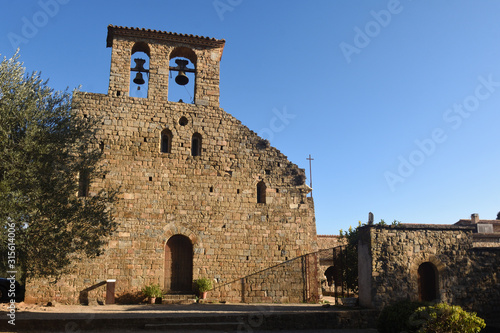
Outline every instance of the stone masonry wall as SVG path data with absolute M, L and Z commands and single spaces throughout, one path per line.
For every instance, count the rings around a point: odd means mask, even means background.
M 343 240 L 337 235 L 318 235 L 318 249 L 330 249 L 341 245 L 345 245 L 345 239 Z
M 108 279 L 116 279 L 116 296 L 121 297 L 137 294 L 144 285 L 156 283 L 165 288 L 172 268 L 166 262 L 166 243 L 173 235 L 184 235 L 192 243 L 192 279 L 207 277 L 217 281 L 215 287 L 232 282 L 317 250 L 317 243 L 313 199 L 306 196 L 310 189 L 304 184 L 305 172 L 236 119 L 218 107 L 218 95 L 206 92 L 209 103 L 188 104 L 166 101 L 166 91 L 161 92 L 150 84 L 161 81 L 152 75 L 162 70 L 153 68 L 162 46 L 152 45 L 151 74 L 149 91 L 158 93 L 147 98 L 133 98 L 117 91 L 126 89 L 118 69 L 118 62 L 129 66 L 131 42 L 118 35 L 112 42 L 113 48 L 112 69 L 109 94 L 77 93 L 73 99 L 82 117 L 99 118 L 101 124 L 98 134 L 98 140 L 103 152 L 102 166 L 109 171 L 104 179 L 93 179 L 90 188 L 90 195 L 102 189 L 120 189 L 120 199 L 112 208 L 119 228 L 109 239 L 103 255 L 95 259 L 77 258 L 71 270 L 54 285 L 43 279 L 27 282 L 27 301 L 38 302 L 53 300 L 70 303 L 79 303 L 81 292 Z M 170 153 L 160 152 L 161 133 L 165 128 L 172 132 Z M 192 137 L 196 133 L 201 134 L 201 156 L 191 156 Z M 265 203 L 257 203 L 257 185 L 262 181 L 265 185 Z M 89 297 L 104 297 L 105 287 L 89 290 Z M 288 272 L 290 280 L 302 278 L 301 272 L 293 269 Z M 218 83 L 218 70 L 210 72 L 217 77 L 205 81 Z M 218 57 L 207 56 L 218 65 L 221 50 L 217 50 Z M 198 63 L 202 62 L 203 54 L 199 54 Z
M 359 246 L 359 284 L 360 301 L 362 305 L 380 309 L 393 302 L 408 299 L 419 300 L 418 269 L 423 262 L 429 262 L 437 269 L 438 285 L 438 300 L 483 313 L 494 309 L 499 310 L 500 284 L 498 269 L 500 262 L 500 252 L 498 248 L 473 248 L 472 243 L 472 233 L 475 227 L 468 227 L 449 225 L 412 225 L 405 224 L 396 226 L 366 226 L 362 228 Z
M 320 285 L 318 277 L 318 267 L 319 253 L 317 252 L 292 259 L 261 271 L 257 272 L 235 281 L 217 287 L 210 292 L 210 298 L 215 298 L 222 301 L 235 302 L 258 303 L 290 303 L 317 302 L 319 298 L 319 292 Z

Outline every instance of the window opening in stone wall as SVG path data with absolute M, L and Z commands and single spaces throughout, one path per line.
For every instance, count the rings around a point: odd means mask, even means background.
M 89 193 L 90 175 L 88 170 L 84 170 L 79 172 L 79 177 L 78 182 L 79 180 L 79 185 L 78 196 L 81 197 L 86 197 L 90 194 Z
M 179 125 L 184 126 L 186 126 L 188 123 L 188 119 L 186 117 L 182 116 L 179 120 Z
M 436 300 L 438 297 L 438 276 L 436 267 L 432 263 L 428 262 L 424 262 L 419 266 L 417 274 L 418 274 L 418 286 L 419 300 L 428 302 Z
M 194 133 L 196 134 L 193 134 L 191 145 L 191 155 L 194 156 L 201 156 L 202 142 L 202 138 L 200 134 L 198 133 Z
M 195 75 L 196 67 L 196 55 L 191 49 L 184 47 L 175 48 L 170 55 L 169 64 L 169 69 L 168 100 L 173 102 L 194 103 L 196 74 Z
M 266 202 L 266 186 L 264 182 L 262 181 L 257 184 L 257 203 L 261 203 L 265 204 Z
M 130 71 L 130 80 L 129 97 L 148 98 L 149 74 L 150 52 L 149 48 L 147 44 L 143 42 L 137 42 L 133 47 L 131 52 Z
M 161 132 L 160 143 L 160 152 L 165 153 L 170 153 L 171 151 L 172 134 L 170 130 L 166 129 L 165 129 Z

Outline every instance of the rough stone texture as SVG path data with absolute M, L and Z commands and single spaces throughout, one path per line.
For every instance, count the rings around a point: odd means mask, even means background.
M 224 42 L 203 37 L 109 26 L 107 46 L 112 46 L 109 94 L 77 93 L 74 99 L 75 105 L 83 117 L 98 117 L 102 123 L 98 135 L 104 154 L 102 164 L 109 172 L 104 179 L 92 179 L 90 195 L 102 189 L 120 188 L 120 199 L 113 208 L 119 228 L 109 239 L 103 255 L 93 260 L 78 258 L 70 272 L 54 285 L 47 280 L 28 281 L 27 299 L 33 302 L 55 300 L 68 303 L 78 303 L 83 291 L 107 279 L 116 279 L 116 294 L 120 297 L 135 296 L 144 285 L 158 283 L 167 290 L 172 268 L 166 261 L 166 243 L 173 235 L 184 235 L 192 245 L 192 280 L 204 277 L 215 279 L 215 287 L 235 281 L 317 250 L 317 243 L 313 200 L 307 196 L 311 188 L 304 184 L 305 173 L 280 152 L 219 107 L 219 64 Z M 195 105 L 168 101 L 168 60 L 174 53 L 187 57 L 193 54 L 196 71 Z M 146 43 L 150 51 L 150 78 L 147 98 L 128 97 L 131 51 L 139 41 Z M 266 276 L 269 285 L 267 300 L 280 302 L 291 285 L 282 283 L 279 273 Z M 302 279 L 302 271 L 293 265 L 284 264 L 287 281 Z M 166 129 L 171 133 L 170 153 L 160 152 L 161 132 Z M 201 156 L 191 156 L 192 137 L 197 132 L 202 138 Z M 105 299 L 105 287 L 88 290 L 88 299 Z M 257 185 L 264 182 L 265 203 L 257 203 Z M 178 122 L 182 117 L 187 118 L 187 124 Z M 317 297 L 318 289 L 312 292 Z
M 500 247 L 473 247 L 475 226 L 445 225 L 417 225 L 404 224 L 396 226 L 366 226 L 361 228 L 361 239 L 359 245 L 359 297 L 362 305 L 381 309 L 386 305 L 404 299 L 419 300 L 418 268 L 423 263 L 430 262 L 437 272 L 438 300 L 463 307 L 468 310 L 472 310 L 488 317 L 500 313 L 499 301 L 500 297 Z
M 339 235 L 318 235 L 318 249 L 322 250 L 325 249 L 330 249 L 338 246 L 345 245 L 345 240 L 346 239 L 342 240 Z
M 293 259 L 247 276 L 238 280 L 232 282 L 218 287 L 210 292 L 210 296 L 220 300 L 231 302 L 262 303 L 269 303 L 273 302 L 286 303 L 317 302 L 319 298 L 319 292 L 318 265 L 319 253 L 317 252 L 298 257 Z

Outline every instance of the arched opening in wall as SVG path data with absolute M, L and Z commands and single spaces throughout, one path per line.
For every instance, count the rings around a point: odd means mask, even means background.
M 173 102 L 194 103 L 196 84 L 195 85 L 196 77 L 196 67 L 197 57 L 193 50 L 185 47 L 177 47 L 171 53 L 169 59 L 169 69 L 168 100 Z
M 173 235 L 167 242 L 165 248 L 165 256 L 164 289 L 168 292 L 192 292 L 193 260 L 193 247 L 190 239 L 183 235 Z
M 148 98 L 149 77 L 150 49 L 146 43 L 142 42 L 137 42 L 133 47 L 131 51 L 130 72 L 130 81 L 129 96 L 131 97 Z
M 191 148 L 191 155 L 194 156 L 201 156 L 202 146 L 202 136 L 198 133 L 194 133 L 192 137 Z
M 423 262 L 418 268 L 418 286 L 419 300 L 429 302 L 438 299 L 438 275 L 436 267 L 430 262 Z
M 171 153 L 172 138 L 172 134 L 170 130 L 166 129 L 165 129 L 161 132 L 160 141 L 160 152 L 163 153 Z
M 328 287 L 332 287 L 334 284 L 334 277 L 335 273 L 334 266 L 330 266 L 325 272 L 324 274 L 326 278 L 326 284 Z
M 264 182 L 265 181 L 260 181 L 257 185 L 257 203 L 260 203 L 265 204 L 266 202 L 266 186 Z

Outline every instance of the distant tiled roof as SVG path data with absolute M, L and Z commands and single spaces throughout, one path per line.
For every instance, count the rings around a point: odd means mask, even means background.
M 138 37 L 161 40 L 167 40 L 187 43 L 192 44 L 203 45 L 215 47 L 220 47 L 225 45 L 225 39 L 218 39 L 189 34 L 182 34 L 142 28 L 135 28 L 109 25 L 108 28 L 107 43 L 107 47 L 111 47 L 114 36 L 123 36 Z
M 479 220 L 477 224 L 490 224 L 494 227 L 493 228 L 494 233 L 500 233 L 500 220 Z M 470 225 L 474 225 L 471 221 L 471 219 L 460 219 L 459 221 L 455 223 L 455 225 L 464 226 Z

